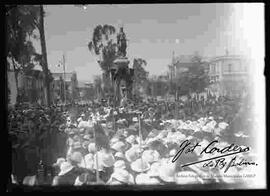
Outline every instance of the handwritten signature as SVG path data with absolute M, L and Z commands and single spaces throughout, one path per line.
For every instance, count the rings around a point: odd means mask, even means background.
M 206 154 L 211 155 L 215 154 L 220 154 L 219 156 L 215 156 L 207 159 L 201 160 L 194 162 L 182 165 L 182 167 L 193 165 L 204 162 L 203 167 L 210 167 L 215 168 L 219 167 L 221 169 L 225 168 L 224 169 L 224 173 L 226 173 L 231 167 L 244 166 L 254 165 L 257 166 L 256 162 L 251 161 L 251 162 L 246 160 L 246 159 L 237 160 L 237 156 L 234 156 L 230 161 L 226 161 L 225 157 L 238 154 L 241 153 L 249 152 L 251 148 L 247 147 L 244 147 L 233 144 L 227 145 L 229 146 L 219 148 L 219 147 L 213 145 L 219 142 L 215 140 L 211 142 L 205 147 L 201 149 L 204 149 L 198 154 L 201 155 Z M 186 154 L 195 152 L 193 151 L 202 145 L 198 144 L 200 143 L 193 144 L 188 140 L 186 140 L 180 144 L 180 147 L 178 151 L 172 160 L 173 164 L 184 152 Z

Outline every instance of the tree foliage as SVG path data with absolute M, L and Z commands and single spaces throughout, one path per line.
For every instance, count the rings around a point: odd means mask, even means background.
M 45 75 L 45 80 L 47 96 L 47 104 L 50 104 L 49 82 L 51 81 L 47 63 L 47 58 L 45 42 L 44 24 L 43 20 L 44 16 L 43 5 L 23 5 L 11 6 L 7 5 L 6 8 L 6 19 L 7 23 L 6 28 L 7 32 L 6 33 L 7 46 L 6 51 L 7 57 L 11 59 L 13 64 L 16 78 L 19 70 L 21 70 L 25 73 L 30 71 L 34 66 L 35 62 L 40 64 Z M 40 39 L 41 42 L 42 54 L 37 54 L 31 40 L 33 39 Z M 7 61 L 9 66 L 10 62 L 11 61 Z M 16 83 L 18 83 L 17 78 Z
M 24 71 L 25 68 L 27 70 L 33 68 L 33 63 L 32 58 L 38 55 L 35 50 L 31 41 L 31 37 L 37 38 L 36 37 L 34 32 L 37 26 L 38 22 L 38 10 L 36 6 L 30 6 L 20 5 L 15 7 L 7 6 L 6 23 L 6 38 L 7 42 L 6 53 L 9 58 L 13 58 L 13 60 L 17 62 L 15 65 L 15 69 L 19 70 L 20 69 Z
M 146 71 L 144 67 L 148 64 L 147 63 L 144 59 L 139 58 L 135 58 L 133 62 L 134 76 L 134 80 L 135 91 L 137 91 L 141 88 L 146 88 L 146 86 L 148 79 L 149 72 Z
M 88 46 L 89 50 L 99 57 L 99 61 L 98 62 L 101 68 L 104 72 L 108 73 L 110 68 L 117 56 L 117 45 L 115 37 L 116 30 L 114 26 L 105 24 L 104 26 L 100 25 L 96 26 L 93 32 L 92 39 L 88 44 Z
M 178 95 L 186 95 L 190 93 L 199 93 L 204 91 L 205 89 L 209 84 L 209 79 L 208 75 L 205 70 L 204 63 L 201 59 L 202 59 L 199 55 L 194 55 L 192 59 L 192 63 L 191 66 L 189 66 L 187 71 L 181 72 L 177 77 L 175 81 L 174 80 L 175 87 L 178 93 Z

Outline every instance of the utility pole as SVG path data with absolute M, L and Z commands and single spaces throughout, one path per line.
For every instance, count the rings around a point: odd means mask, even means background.
M 66 105 L 66 79 L 65 75 L 66 77 L 65 70 L 65 56 L 63 53 L 63 70 L 64 78 L 63 76 L 64 80 L 64 102 Z

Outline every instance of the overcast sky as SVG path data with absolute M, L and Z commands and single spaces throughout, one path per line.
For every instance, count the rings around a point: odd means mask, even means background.
M 210 57 L 224 55 L 226 48 L 232 54 L 249 54 L 251 46 L 263 46 L 263 38 L 254 40 L 254 37 L 263 37 L 263 19 L 263 15 L 262 4 L 222 4 L 163 4 L 119 5 L 88 5 L 87 10 L 71 5 L 49 5 L 45 6 L 46 15 L 45 20 L 45 29 L 49 69 L 53 72 L 62 72 L 62 68 L 57 68 L 56 66 L 62 58 L 63 53 L 65 53 L 66 59 L 66 68 L 67 72 L 76 71 L 78 80 L 85 81 L 92 81 L 94 75 L 101 74 L 101 70 L 94 57 L 89 51 L 87 45 L 91 38 L 93 30 L 97 24 L 111 24 L 118 28 L 120 24 L 123 24 L 126 35 L 129 40 L 128 47 L 128 57 L 131 59 L 138 57 L 145 59 L 148 64 L 146 68 L 152 75 L 164 73 L 167 69 L 167 65 L 171 62 L 173 50 L 176 55 L 188 54 L 192 54 L 197 51 L 203 56 Z

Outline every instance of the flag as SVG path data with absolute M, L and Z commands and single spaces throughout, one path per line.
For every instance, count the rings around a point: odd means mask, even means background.
M 94 129 L 96 141 L 95 140 L 97 148 L 103 148 L 108 149 L 110 148 L 109 143 L 109 139 L 107 135 L 105 134 L 105 130 L 103 128 L 100 124 L 96 123 L 94 126 Z
M 145 140 L 146 138 L 153 129 L 153 126 L 152 125 L 147 123 L 142 120 L 140 121 L 141 125 L 141 131 L 142 139 Z

